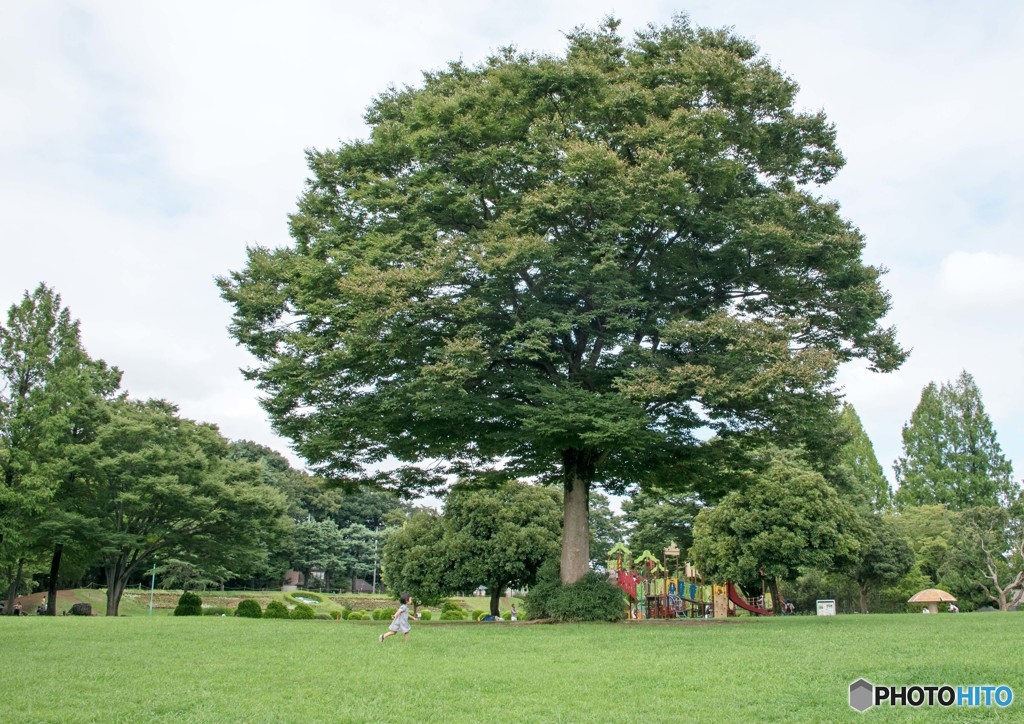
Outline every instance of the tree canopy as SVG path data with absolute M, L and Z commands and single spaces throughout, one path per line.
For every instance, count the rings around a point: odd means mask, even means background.
M 611 18 L 598 29 L 572 31 L 564 57 L 502 50 L 475 67 L 458 62 L 425 74 L 421 86 L 389 89 L 373 101 L 366 115 L 370 138 L 307 153 L 311 177 L 290 222 L 293 244 L 282 249 L 249 248 L 246 267 L 219 280 L 222 294 L 234 307 L 232 333 L 258 360 L 247 376 L 257 381 L 274 426 L 316 470 L 338 481 L 366 481 L 409 492 L 444 485 L 450 474 L 479 478 L 557 474 L 564 486 L 563 583 L 580 579 L 589 565 L 587 508 L 592 485 L 620 494 L 630 485 L 693 486 L 714 446 L 701 443 L 694 431 L 708 428 L 721 436 L 798 425 L 830 398 L 836 364 L 857 356 L 886 372 L 905 359 L 892 329 L 879 326 L 890 302 L 879 281 L 882 270 L 862 263 L 863 237 L 818 190 L 844 165 L 825 114 L 795 109 L 797 85 L 758 54 L 756 45 L 726 30 L 695 28 L 681 15 L 667 26 L 647 28 L 627 43 Z M 377 464 L 390 457 L 402 464 L 383 473 Z
M 498 604 L 503 591 L 512 586 L 525 587 L 533 583 L 542 564 L 557 556 L 561 523 L 558 492 L 550 488 L 509 481 L 494 491 L 456 484 L 446 498 L 443 515 L 423 511 L 412 515 L 405 525 L 389 535 L 383 551 L 384 579 L 392 593 L 409 592 L 421 603 L 436 602 L 442 596 L 483 586 L 489 590 L 491 614 L 498 615 Z
M 979 388 L 971 375 L 964 370 L 956 381 L 937 386 L 932 382 L 923 389 L 920 402 L 903 430 L 903 453 L 895 465 L 899 489 L 895 498 L 902 505 L 946 505 L 953 511 L 981 506 L 998 507 L 1007 505 L 1019 495 L 1019 486 L 1013 479 L 1012 465 L 1002 452 L 992 422 L 983 405 Z
M 792 451 L 769 449 L 763 452 L 762 464 L 744 489 L 729 493 L 716 507 L 703 509 L 696 517 L 690 557 L 712 581 L 748 581 L 763 574 L 772 590 L 774 607 L 779 611 L 778 579 L 793 580 L 804 567 L 828 571 L 852 569 L 860 552 L 863 523 L 853 507 L 841 499 L 831 486 Z

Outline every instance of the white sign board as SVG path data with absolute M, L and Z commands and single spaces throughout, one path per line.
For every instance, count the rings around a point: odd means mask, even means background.
M 835 600 L 816 600 L 817 611 L 817 615 L 822 616 L 835 616 L 836 614 Z

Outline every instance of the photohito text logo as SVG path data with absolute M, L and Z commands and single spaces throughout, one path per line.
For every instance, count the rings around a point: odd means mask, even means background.
M 886 686 L 873 684 L 862 677 L 849 685 L 849 706 L 862 713 L 874 706 L 908 706 L 913 707 L 930 706 L 953 707 L 988 707 L 1005 708 L 1013 703 L 1013 690 L 1007 685 L 972 685 L 968 686 L 936 685 Z

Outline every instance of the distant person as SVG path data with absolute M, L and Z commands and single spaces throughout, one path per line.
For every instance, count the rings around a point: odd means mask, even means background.
M 392 622 L 387 632 L 379 636 L 379 640 L 382 644 L 385 639 L 400 632 L 404 634 L 404 641 L 408 642 L 411 629 L 409 618 L 409 596 L 406 594 L 402 594 L 399 599 L 401 604 L 398 610 L 392 617 Z
M 13 615 L 20 616 L 22 611 L 22 605 L 20 601 L 16 601 L 13 607 Z
M 955 603 L 950 603 L 948 607 L 948 611 L 951 613 L 955 613 L 959 612 L 959 608 L 957 607 Z
M 783 615 L 795 615 L 795 605 L 790 599 L 786 599 L 783 606 Z
M 922 609 L 922 613 L 925 614 L 929 614 L 930 612 L 928 608 L 926 607 Z
M 511 603 L 510 618 L 511 621 L 518 621 L 518 613 L 516 605 Z

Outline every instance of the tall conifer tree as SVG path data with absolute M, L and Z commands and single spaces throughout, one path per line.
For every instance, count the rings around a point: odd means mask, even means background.
M 896 496 L 899 505 L 917 505 L 940 504 L 956 511 L 981 506 L 1004 506 L 1012 499 L 1015 488 L 1012 465 L 1002 452 L 992 422 L 984 408 L 979 388 L 971 375 L 964 370 L 955 381 L 937 387 L 933 382 L 924 388 L 920 402 L 903 430 L 903 453 L 895 463 L 895 472 L 900 486 Z

